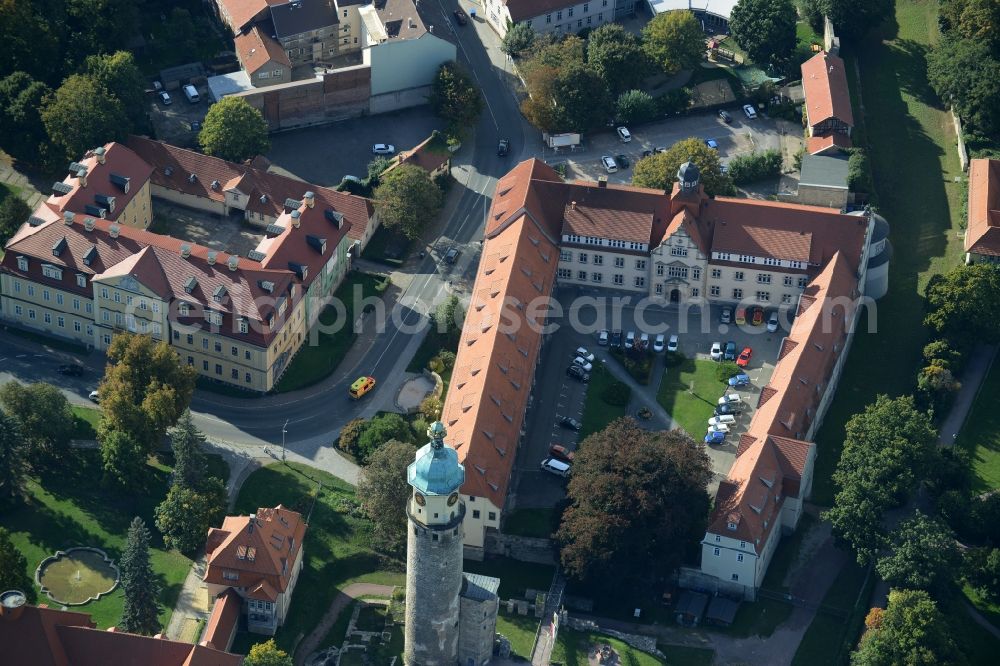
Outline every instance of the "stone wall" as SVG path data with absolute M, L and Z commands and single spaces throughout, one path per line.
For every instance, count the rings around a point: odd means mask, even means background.
M 240 92 L 235 95 L 244 98 L 249 104 L 262 112 L 272 131 L 325 123 L 363 115 L 368 112 L 371 93 L 371 68 L 364 66 L 353 66 L 332 71 L 315 78 Z
M 486 554 L 503 556 L 520 561 L 552 565 L 557 563 L 556 548 L 553 542 L 548 539 L 537 538 L 503 534 L 492 530 L 487 533 L 484 548 Z
M 563 611 L 561 615 L 561 625 L 578 631 L 590 633 L 601 633 L 619 639 L 634 648 L 655 656 L 661 659 L 667 658 L 657 647 L 656 637 L 625 633 L 617 630 L 603 627 L 592 621 L 572 617 Z

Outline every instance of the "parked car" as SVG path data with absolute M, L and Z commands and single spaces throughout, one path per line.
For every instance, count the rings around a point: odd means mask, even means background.
M 573 463 L 574 453 L 562 445 L 554 444 L 549 447 L 549 455 L 553 458 L 568 463 Z
M 463 26 L 467 25 L 468 21 L 468 17 L 462 9 L 456 9 L 453 13 L 455 21 L 458 25 Z
M 193 121 L 190 123 L 190 127 L 191 131 L 196 132 L 200 132 L 202 126 L 201 122 L 197 121 Z
M 604 329 L 598 332 L 598 342 L 599 346 L 608 346 L 609 342 L 609 330 Z
M 736 393 L 729 393 L 722 396 L 718 399 L 717 404 L 721 405 L 724 404 L 738 404 L 742 403 L 742 399 L 740 395 Z
M 563 417 L 560 421 L 560 426 L 576 431 L 580 431 L 583 425 L 577 420 L 570 417 Z
M 653 155 L 653 151 L 648 149 L 642 151 L 642 158 L 645 158 L 650 156 Z
M 720 109 L 718 114 L 721 119 L 727 124 L 732 124 L 732 117 L 726 110 Z
M 445 256 L 445 261 L 449 264 L 454 264 L 459 254 L 459 250 L 453 247 L 448 250 Z
M 659 334 L 655 337 L 653 347 L 653 351 L 658 353 L 664 350 L 665 341 L 665 337 L 663 334 Z
M 619 126 L 616 131 L 620 139 L 623 143 L 627 143 L 632 140 L 632 136 L 630 132 L 627 128 L 623 126 Z
M 744 347 L 739 356 L 736 360 L 736 363 L 739 367 L 744 368 L 748 365 L 752 357 L 753 352 L 751 347 L 747 346 L 748 347 Z
M 751 313 L 751 322 L 753 326 L 759 326 L 763 323 L 764 319 L 764 313 L 763 308 L 757 306 L 753 306 Z
M 552 458 L 547 458 L 541 462 L 540 466 L 543 471 L 546 471 L 560 477 L 568 477 L 570 474 L 570 466 L 568 463 Z
M 704 442 L 706 444 L 721 444 L 725 442 L 726 437 L 726 433 L 722 432 L 710 432 L 705 435 Z
M 626 334 L 625 343 L 625 349 L 630 349 L 634 348 L 635 344 L 635 331 L 630 331 Z
M 78 377 L 84 374 L 84 367 L 76 364 L 66 364 L 58 366 L 57 372 L 64 375 Z
M 172 100 L 168 92 L 164 91 L 160 91 L 158 95 L 163 105 L 172 105 Z
M 720 424 L 715 424 L 708 427 L 708 433 L 715 433 L 719 432 L 726 433 L 730 432 L 730 429 L 728 425 L 723 423 L 718 423 Z
M 723 355 L 721 343 L 716 342 L 711 345 L 710 355 L 711 359 L 715 361 L 720 361 Z
M 508 155 L 509 151 L 509 138 L 503 138 L 499 140 L 498 146 L 498 150 L 497 154 L 502 157 Z
M 678 335 L 671 335 L 667 347 L 667 352 L 677 352 L 679 344 Z
M 741 326 L 746 324 L 747 318 L 747 311 L 745 307 L 741 306 L 736 308 L 735 321 L 736 325 Z
M 602 164 L 607 173 L 615 173 L 618 171 L 618 167 L 613 157 L 606 155 L 601 158 Z
M 581 357 L 576 357 L 573 361 L 574 364 L 582 368 L 586 372 L 591 372 L 593 368 L 592 363 L 588 361 Z
M 89 393 L 88 398 L 92 401 L 96 403 L 100 403 L 100 398 L 99 391 L 95 390 L 94 390 Z
M 718 150 L 718 144 L 716 140 L 709 138 L 710 139 L 705 139 L 705 143 L 709 148 L 714 150 Z
M 637 348 L 640 350 L 645 350 L 649 348 L 650 338 L 648 333 L 642 332 L 637 344 Z
M 777 331 L 779 326 L 779 316 L 777 311 L 772 311 L 768 319 L 767 324 L 767 332 L 773 333 Z
M 390 144 L 378 143 L 374 144 L 372 152 L 377 155 L 391 155 L 395 153 L 395 147 Z
M 193 104 L 200 102 L 200 97 L 195 86 L 188 84 L 183 87 L 183 92 L 188 101 Z
M 714 415 L 717 416 L 733 415 L 733 416 L 741 414 L 743 410 L 742 405 L 717 405 L 714 411 Z
M 728 424 L 730 425 L 736 423 L 736 417 L 732 415 L 723 415 L 719 416 L 714 416 L 708 419 L 708 426 L 719 424 Z
M 747 104 L 742 107 L 742 109 L 748 120 L 753 120 L 757 118 L 757 113 L 755 108 L 751 104 Z
M 588 373 L 579 366 L 575 365 L 570 365 L 567 369 L 567 375 L 584 383 L 590 382 L 590 374 Z
M 615 329 L 617 330 L 612 331 L 611 342 L 610 347 L 614 349 L 620 349 L 622 345 L 622 331 L 619 329 Z
M 732 341 L 728 341 L 726 344 L 725 349 L 723 356 L 723 360 L 730 361 L 735 360 L 737 352 L 736 342 Z
M 733 388 L 739 388 L 749 386 L 750 382 L 749 376 L 744 373 L 741 373 L 732 377 L 728 381 L 728 385 Z
M 727 306 L 722 308 L 720 315 L 720 323 L 725 324 L 731 323 L 732 319 L 732 308 Z
M 630 162 L 626 155 L 622 154 L 618 154 L 615 159 L 618 164 L 619 168 L 624 169 L 628 169 L 630 166 Z
M 595 355 L 587 350 L 585 347 L 580 347 L 575 350 L 574 356 L 582 358 L 591 363 L 595 360 Z

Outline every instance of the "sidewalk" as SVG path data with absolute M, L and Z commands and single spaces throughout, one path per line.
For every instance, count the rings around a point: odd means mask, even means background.
M 19 196 L 33 209 L 46 199 L 45 195 L 38 192 L 25 176 L 17 171 L 9 164 L 5 162 L 0 162 L 0 182 L 13 188 L 17 188 Z
M 997 346 L 982 344 L 977 346 L 970 356 L 959 380 L 962 385 L 947 416 L 942 423 L 939 433 L 939 446 L 950 446 L 954 444 L 961 429 L 965 422 L 979 392 L 981 386 L 996 356 Z
M 185 580 L 180 592 L 165 634 L 168 639 L 176 640 L 181 639 L 189 622 L 201 619 L 207 620 L 210 610 L 208 603 L 207 589 L 203 581 L 206 563 L 205 556 L 201 555 L 193 564 Z M 196 641 L 200 636 L 193 637 Z

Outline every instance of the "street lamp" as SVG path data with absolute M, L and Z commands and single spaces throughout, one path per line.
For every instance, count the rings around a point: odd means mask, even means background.
M 288 418 L 282 428 L 282 462 L 285 462 L 286 458 L 285 441 L 285 436 L 287 432 Z

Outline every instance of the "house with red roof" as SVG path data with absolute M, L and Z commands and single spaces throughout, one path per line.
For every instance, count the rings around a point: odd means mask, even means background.
M 238 595 L 250 632 L 272 635 L 285 621 L 303 561 L 303 541 L 307 526 L 302 515 L 279 504 L 273 508 L 260 508 L 254 515 L 226 517 L 221 528 L 210 528 L 206 544 L 207 563 L 203 579 L 207 586 L 210 598 L 222 598 L 229 594 L 227 605 L 237 603 L 232 594 Z
M 850 137 L 854 124 L 853 114 L 844 61 L 837 54 L 821 51 L 801 65 L 802 81 L 805 102 L 808 136 L 806 149 L 811 155 L 828 154 L 842 151 L 853 146 Z
M 968 220 L 964 242 L 967 263 L 988 262 L 1000 262 L 1000 160 L 984 159 L 974 159 L 970 161 L 968 195 Z

